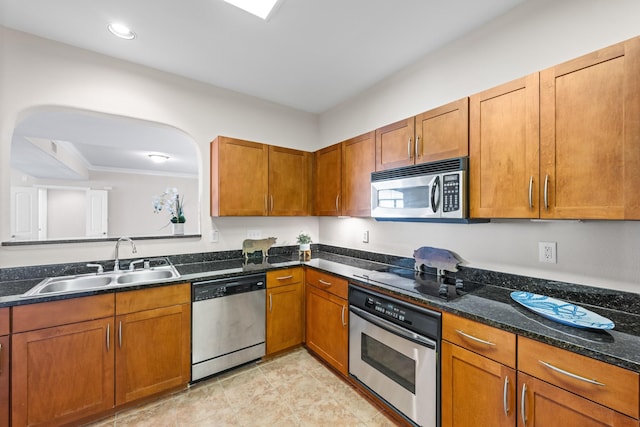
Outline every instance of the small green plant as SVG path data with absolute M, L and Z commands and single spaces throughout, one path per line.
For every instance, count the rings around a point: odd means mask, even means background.
M 308 244 L 312 242 L 310 235 L 304 232 L 301 232 L 297 237 L 297 243 L 300 244 Z

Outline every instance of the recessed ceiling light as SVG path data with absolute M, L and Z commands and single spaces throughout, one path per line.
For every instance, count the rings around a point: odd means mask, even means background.
M 269 17 L 275 6 L 279 0 L 224 0 L 224 1 L 248 12 L 265 20 Z
M 120 38 L 128 40 L 134 39 L 136 35 L 133 31 L 124 24 L 120 23 L 113 22 L 108 25 L 108 28 L 111 33 Z
M 148 156 L 153 162 L 158 163 L 163 163 L 167 161 L 170 157 L 166 155 L 158 154 L 149 154 Z

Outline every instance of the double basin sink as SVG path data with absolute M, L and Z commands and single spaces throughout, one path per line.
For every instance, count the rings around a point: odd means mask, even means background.
M 126 270 L 70 276 L 54 277 L 45 279 L 21 296 L 28 297 L 50 295 L 105 289 L 110 289 L 124 286 L 148 284 L 164 280 L 179 278 L 180 275 L 173 265 L 163 265 L 154 267 L 132 271 Z

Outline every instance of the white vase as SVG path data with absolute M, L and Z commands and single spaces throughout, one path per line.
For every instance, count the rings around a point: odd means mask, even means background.
M 184 235 L 184 223 L 172 223 L 173 231 L 173 235 Z
M 310 250 L 310 243 L 306 243 L 304 244 L 299 244 L 299 250 L 302 251 L 306 251 Z

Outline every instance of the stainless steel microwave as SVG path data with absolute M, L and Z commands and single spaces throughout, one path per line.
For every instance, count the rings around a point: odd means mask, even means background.
M 371 173 L 371 215 L 378 220 L 387 220 L 459 222 L 468 218 L 468 157 L 457 158 Z

